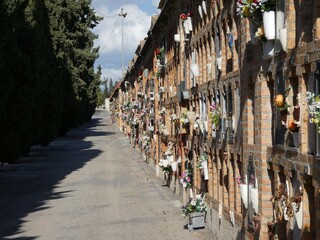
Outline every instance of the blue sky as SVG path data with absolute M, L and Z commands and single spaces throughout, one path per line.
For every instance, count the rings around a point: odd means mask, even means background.
M 111 78 L 115 81 L 119 80 L 121 76 L 121 57 L 122 53 L 121 49 L 122 23 L 121 25 L 122 18 L 118 16 L 122 7 L 127 14 L 127 16 L 123 19 L 124 39 L 123 49 L 124 57 L 124 68 L 126 71 L 128 63 L 133 57 L 135 49 L 143 38 L 146 37 L 151 24 L 151 16 L 158 12 L 157 5 L 158 7 L 159 0 L 92 0 L 92 5 L 96 10 L 97 15 L 103 16 L 104 18 L 100 23 L 93 31 L 100 36 L 98 38 L 95 42 L 95 46 L 100 46 L 100 56 L 96 61 L 96 66 L 101 65 L 102 69 L 102 78 Z

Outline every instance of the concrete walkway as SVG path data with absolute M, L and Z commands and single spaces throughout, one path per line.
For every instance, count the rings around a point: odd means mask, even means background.
M 130 146 L 128 140 L 112 124 L 106 112 L 102 110 L 96 112 L 91 122 L 77 129 L 71 130 L 66 137 L 60 138 L 51 143 L 48 147 L 34 147 L 29 157 L 22 158 L 15 164 L 0 167 L 0 239 L 14 239 L 27 240 L 31 239 L 115 240 L 148 240 L 213 239 L 213 235 L 206 229 L 190 232 L 182 227 L 188 222 L 181 214 L 181 204 L 169 189 L 161 186 L 161 181 L 155 178 L 152 170 L 143 160 L 140 154 Z

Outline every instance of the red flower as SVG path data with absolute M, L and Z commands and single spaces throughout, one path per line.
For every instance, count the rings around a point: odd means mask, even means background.
M 158 48 L 157 47 L 155 51 L 156 55 L 159 55 L 160 53 L 160 49 Z
M 142 71 L 140 70 L 138 74 L 138 76 L 142 76 Z
M 180 15 L 180 17 L 182 20 L 186 20 L 187 19 L 187 15 L 183 13 Z

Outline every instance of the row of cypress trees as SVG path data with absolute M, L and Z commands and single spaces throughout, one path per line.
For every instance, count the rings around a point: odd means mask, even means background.
M 28 154 L 31 146 L 39 144 L 46 145 L 55 137 L 64 133 L 69 129 L 89 120 L 94 112 L 100 80 L 101 71 L 94 72 L 94 63 L 98 56 L 98 49 L 93 47 L 93 41 L 97 36 L 92 33 L 92 29 L 98 24 L 101 18 L 96 16 L 91 6 L 91 0 L 0 0 L 0 162 L 11 162 L 20 156 Z

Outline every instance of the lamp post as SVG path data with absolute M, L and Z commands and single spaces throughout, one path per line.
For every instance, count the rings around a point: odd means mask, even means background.
M 123 9 L 122 7 L 120 14 L 119 12 L 118 16 L 122 17 L 122 30 L 121 45 L 121 78 L 123 78 L 123 57 L 124 59 L 123 54 L 123 19 L 126 17 L 127 13 L 124 13 Z

